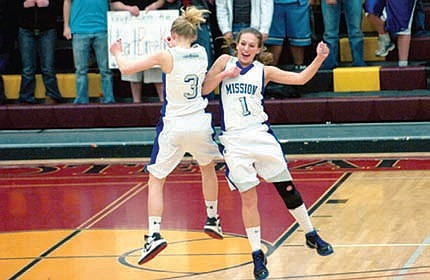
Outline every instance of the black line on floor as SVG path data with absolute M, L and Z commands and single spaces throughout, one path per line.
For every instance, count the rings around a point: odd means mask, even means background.
M 66 237 L 58 242 L 53 246 L 47 250 L 38 257 L 24 267 L 16 273 L 10 278 L 9 277 L 10 280 L 15 279 L 16 279 L 38 263 L 43 259 L 45 258 L 54 251 L 68 241 L 81 232 L 81 230 L 77 229 L 70 234 Z

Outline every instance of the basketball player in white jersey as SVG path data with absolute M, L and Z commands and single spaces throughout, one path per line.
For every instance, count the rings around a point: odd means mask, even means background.
M 217 207 L 218 183 L 214 165 L 214 159 L 222 157 L 217 146 L 212 137 L 213 133 L 211 114 L 205 112 L 208 101 L 202 97 L 201 90 L 207 69 L 207 56 L 204 48 L 198 45 L 190 46 L 196 39 L 198 26 L 205 20 L 203 16 L 208 10 L 199 10 L 194 7 L 188 7 L 172 24 L 168 50 L 155 53 L 140 61 L 130 61 L 121 55 L 122 45 L 120 39 L 109 48 L 115 58 L 121 73 L 126 74 L 145 70 L 156 65 L 160 66 L 163 72 L 163 76 L 165 92 L 164 101 L 161 111 L 161 117 L 156 129 L 157 133 L 152 152 L 150 164 L 146 167 L 149 172 L 148 210 L 149 220 L 149 232 L 145 237 L 145 243 L 138 263 L 142 264 L 152 259 L 167 246 L 167 242 L 160 234 L 160 225 L 163 212 L 163 188 L 166 178 L 181 161 L 186 152 L 190 153 L 199 163 L 202 176 L 202 186 L 207 212 L 207 219 L 203 229 L 209 236 L 219 239 L 223 238 Z
M 242 216 L 248 239 L 251 246 L 254 265 L 254 279 L 265 279 L 270 275 L 266 266 L 267 260 L 261 249 L 260 218 L 258 210 L 256 186 L 260 183 L 258 176 L 274 184 L 289 211 L 294 216 L 306 233 L 306 245 L 317 250 L 318 254 L 324 256 L 333 253 L 332 247 L 319 236 L 312 224 L 301 196 L 292 181 L 282 149 L 268 122 L 268 117 L 264 110 L 264 89 L 268 82 L 272 81 L 276 83 L 298 85 L 304 84 L 314 76 L 329 53 L 327 46 L 321 42 L 317 47 L 317 56 L 309 66 L 300 73 L 284 71 L 276 67 L 263 65 L 271 55 L 262 51 L 263 44 L 262 35 L 258 30 L 251 28 L 243 29 L 238 35 L 236 48 L 237 56 L 223 55 L 217 59 L 207 74 L 203 88 L 203 92 L 210 92 L 219 84 L 222 108 L 220 141 L 224 147 L 223 155 L 227 165 L 226 176 L 231 189 L 240 191 L 242 203 Z

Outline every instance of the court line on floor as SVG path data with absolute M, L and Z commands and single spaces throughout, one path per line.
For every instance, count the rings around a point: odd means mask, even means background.
M 333 280 L 356 280 L 373 279 L 393 277 L 397 274 L 393 274 L 397 271 L 402 271 L 402 268 L 387 268 L 389 269 L 384 269 L 361 271 L 356 271 L 333 273 L 320 274 L 304 275 L 293 275 L 289 276 L 275 277 L 270 279 L 318 279 L 329 278 Z M 418 271 L 416 272 L 406 272 L 405 274 L 406 276 L 419 275 L 430 275 L 430 271 Z M 410 267 L 409 270 L 429 269 L 430 266 L 419 266 L 417 267 Z M 372 275 L 368 274 L 383 273 L 387 273 L 387 272 L 392 274 Z M 340 278 L 332 278 L 338 276 Z
M 423 252 L 427 246 L 430 246 L 430 235 L 428 235 L 421 244 L 420 243 L 418 247 L 416 250 L 407 261 L 402 268 L 402 269 L 398 274 L 400 275 L 393 279 L 395 280 L 401 280 L 403 279 L 403 275 L 407 272 L 409 267 L 413 265 Z
M 332 246 L 339 247 L 347 247 L 345 248 L 352 247 L 423 247 L 422 250 L 427 246 L 430 246 L 430 243 L 388 243 L 384 244 L 336 244 Z M 426 242 L 430 242 L 430 237 L 429 235 L 429 240 Z
M 340 153 L 322 154 L 318 153 L 312 154 L 286 154 L 285 156 L 288 160 L 303 159 L 309 159 L 313 160 L 324 159 L 370 159 L 388 157 L 392 158 L 392 157 L 404 159 L 425 159 L 430 157 L 430 152 L 394 152 L 390 153 Z M 129 163 L 134 163 L 141 164 L 148 163 L 150 159 L 149 157 L 124 157 L 120 158 L 88 158 L 66 159 L 48 159 L 14 160 L 0 160 L 0 166 L 15 165 L 49 164 L 57 163 L 64 164 L 69 164 L 84 163 L 88 164 L 99 163 L 110 163 L 114 164 Z M 183 163 L 193 161 L 188 157 L 184 157 Z
M 12 280 L 16 279 L 21 276 L 26 272 L 33 267 L 42 260 L 46 258 L 53 252 L 67 242 L 83 231 L 83 229 L 88 229 L 96 223 L 105 217 L 113 211 L 122 205 L 141 191 L 146 188 L 147 184 L 140 183 L 132 188 L 121 196 L 115 200 L 93 216 L 83 223 L 76 229 L 70 234 L 55 244 L 40 255 L 13 275 L 10 279 Z
M 83 229 L 88 229 L 111 213 L 115 210 L 121 206 L 127 201 L 133 197 L 148 186 L 147 184 L 139 183 L 139 184 L 135 186 L 119 197 L 104 208 L 95 215 L 94 215 L 87 220 L 78 227 L 80 229 L 85 228 Z
M 352 173 L 351 172 L 347 172 L 337 180 L 336 181 L 333 185 L 333 186 L 328 188 L 326 192 L 308 209 L 308 212 L 310 216 L 324 203 L 325 203 L 332 194 L 350 177 Z M 282 246 L 282 245 L 299 227 L 298 223 L 294 222 L 287 231 L 282 234 L 279 239 L 275 242 L 273 246 L 268 247 L 269 249 L 268 256 L 270 256 L 277 248 Z

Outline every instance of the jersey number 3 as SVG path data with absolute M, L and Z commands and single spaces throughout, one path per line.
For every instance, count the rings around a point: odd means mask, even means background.
M 199 80 L 198 76 L 194 74 L 187 74 L 184 79 L 184 83 L 189 84 L 191 92 L 184 92 L 184 97 L 186 97 L 188 99 L 192 99 L 196 98 L 198 94 L 198 90 Z

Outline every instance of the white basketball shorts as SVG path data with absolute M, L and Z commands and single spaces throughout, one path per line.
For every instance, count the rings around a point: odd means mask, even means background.
M 242 192 L 246 191 L 256 186 L 260 183 L 259 176 L 268 182 L 279 182 L 292 180 L 282 149 L 275 136 L 267 132 L 266 129 L 258 129 L 245 132 L 224 134 L 219 137 L 220 141 L 224 147 L 223 155 L 227 166 L 226 176 L 228 180 L 230 188 Z
M 199 165 L 207 165 L 213 160 L 222 158 L 218 146 L 212 138 L 214 132 L 211 123 L 212 114 L 204 113 L 197 113 L 178 118 L 163 119 L 163 123 L 156 128 L 161 130 L 157 134 L 151 158 L 151 164 L 147 165 L 147 170 L 154 176 L 160 179 L 167 177 L 180 162 L 183 158 L 186 152 L 190 153 Z

